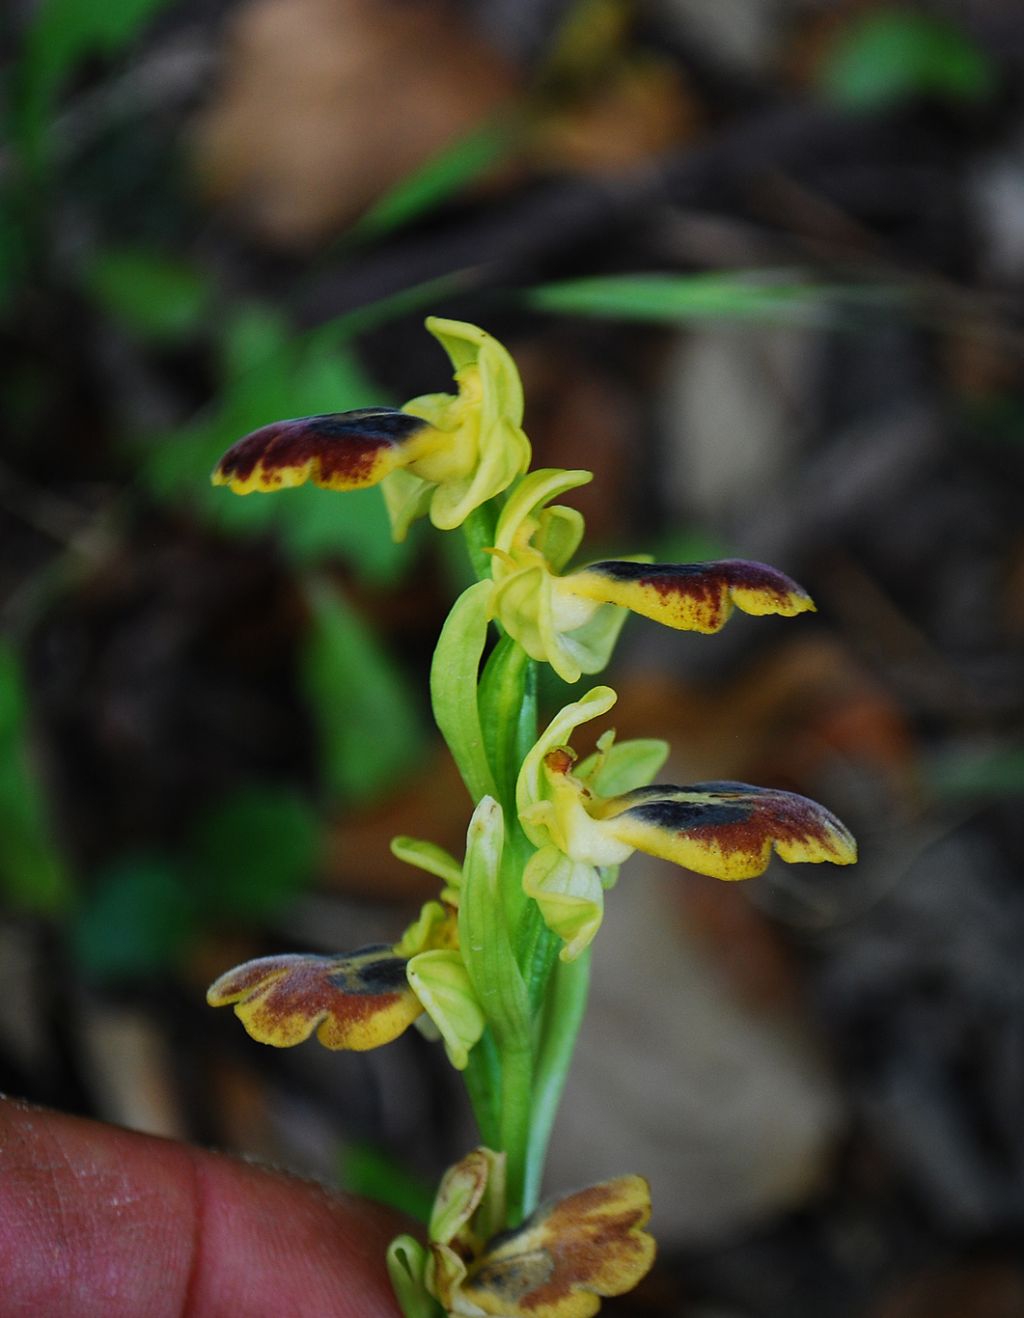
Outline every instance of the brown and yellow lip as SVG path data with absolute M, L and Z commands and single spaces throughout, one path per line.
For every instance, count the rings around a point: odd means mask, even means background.
M 601 813 L 614 836 L 628 845 L 696 871 L 723 879 L 742 879 L 762 874 L 775 853 L 786 862 L 849 864 L 857 860 L 856 842 L 844 824 L 825 807 L 799 794 L 733 782 L 705 782 L 686 787 L 656 785 L 640 788 L 605 803 Z
M 345 956 L 289 954 L 250 961 L 224 974 L 210 987 L 206 999 L 211 1006 L 234 1005 L 235 1012 L 251 1037 L 274 1047 L 291 1047 L 308 1039 L 315 1030 L 318 1041 L 328 1049 L 368 1050 L 396 1039 L 424 1010 L 406 980 L 406 958 L 395 955 L 390 945 L 371 946 Z
M 666 564 L 623 561 L 604 561 L 591 564 L 562 578 L 566 587 L 582 597 L 618 605 L 676 629 L 715 633 L 725 624 L 734 607 L 750 614 L 792 616 L 815 609 L 813 602 L 805 590 L 785 574 L 765 564 L 736 558 L 693 564 Z
M 408 445 L 433 427 L 423 420 L 393 408 L 371 408 L 339 413 L 324 414 L 274 422 L 244 436 L 227 451 L 212 472 L 212 484 L 229 486 L 235 493 L 272 492 L 310 482 L 331 490 L 352 490 L 376 485 L 391 471 L 408 461 Z

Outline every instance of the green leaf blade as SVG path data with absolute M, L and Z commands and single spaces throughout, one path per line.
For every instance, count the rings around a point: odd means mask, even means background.
M 348 237 L 354 239 L 378 238 L 430 211 L 457 193 L 506 156 L 515 139 L 509 124 L 497 121 L 487 121 L 450 143 L 405 177 L 366 211 L 350 230 Z
M 771 321 L 803 319 L 819 314 L 824 291 L 789 277 L 767 277 L 764 272 L 682 275 L 657 273 L 591 277 L 549 284 L 527 291 L 528 304 L 545 311 L 624 320 L 669 323 L 709 320 Z

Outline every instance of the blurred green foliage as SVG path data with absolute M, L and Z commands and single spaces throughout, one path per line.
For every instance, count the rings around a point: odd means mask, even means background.
M 346 801 L 364 801 L 380 794 L 398 783 L 421 759 L 425 742 L 424 727 L 406 680 L 364 622 L 339 593 L 322 581 L 310 581 L 307 591 L 313 621 L 302 655 L 302 682 L 308 700 L 315 713 L 321 760 L 321 778 L 329 790 Z
M 80 967 L 95 979 L 116 980 L 173 970 L 194 935 L 197 926 L 195 901 L 174 861 L 164 855 L 137 855 L 121 858 L 95 875 L 90 893 L 72 922 L 70 933 L 71 948 Z
M 433 1199 L 433 1190 L 380 1147 L 366 1142 L 352 1142 L 345 1146 L 339 1160 L 339 1187 L 348 1192 L 391 1207 L 424 1224 L 429 1222 Z
M 684 323 L 692 321 L 721 321 L 821 326 L 841 321 L 845 312 L 890 303 L 901 296 L 897 290 L 874 287 L 833 286 L 813 283 L 791 271 L 754 270 L 691 274 L 658 273 L 602 276 L 552 283 L 529 290 L 525 296 L 530 306 L 547 312 L 655 323 Z
M 925 760 L 922 766 L 924 780 L 928 788 L 937 798 L 949 801 L 972 802 L 1024 796 L 1024 746 L 1010 745 L 983 751 L 975 751 L 959 748 Z
M 116 980 L 174 970 L 199 933 L 212 924 L 240 928 L 258 925 L 278 915 L 307 884 L 315 872 L 321 848 L 322 820 L 310 802 L 293 788 L 266 784 L 245 784 L 210 805 L 195 820 L 180 853 L 127 854 L 100 868 L 73 916 L 70 935 L 72 951 L 83 970 L 96 979 Z
M 147 248 L 103 248 L 91 255 L 83 272 L 83 283 L 96 305 L 109 315 L 111 319 L 140 340 L 157 344 L 176 343 L 188 339 L 202 327 L 210 313 L 212 293 L 206 278 L 186 261 L 165 256 Z
M 18 656 L 10 645 L 0 641 L 0 887 L 6 899 L 19 909 L 52 914 L 66 910 L 73 894 L 70 876 L 52 836 L 44 786 L 31 754 L 26 691 Z
M 852 109 L 873 109 L 917 94 L 962 101 L 980 101 L 992 95 L 997 83 L 994 67 L 979 47 L 960 29 L 942 18 L 908 8 L 893 7 L 870 11 L 844 25 L 820 71 L 819 83 L 825 98 Z
M 56 99 L 76 63 L 92 55 L 109 56 L 126 46 L 152 17 L 168 4 L 168 0 L 104 0 L 100 3 L 84 3 L 80 0 L 42 0 L 26 33 L 23 51 L 13 81 L 12 110 L 14 136 L 24 162 L 31 170 L 46 164 L 50 141 L 49 126 L 55 112 Z
M 275 916 L 300 892 L 316 869 L 321 843 L 321 821 L 310 802 L 296 791 L 271 785 L 245 785 L 202 813 L 192 828 L 186 858 L 189 878 L 204 916 L 217 921 L 253 924 Z

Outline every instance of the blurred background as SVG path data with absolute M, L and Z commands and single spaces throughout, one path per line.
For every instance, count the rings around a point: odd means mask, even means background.
M 1024 381 L 1024 14 L 1013 0 L 889 4 L 804 0 L 16 0 L 10 7 L 0 185 L 0 617 L 0 1089 L 67 1110 L 249 1153 L 418 1210 L 472 1138 L 457 1079 L 416 1032 L 371 1055 L 261 1049 L 202 999 L 209 980 L 243 958 L 288 950 L 338 951 L 393 937 L 432 887 L 389 856 L 393 833 L 428 837 L 462 853 L 467 804 L 428 719 L 426 666 L 447 606 L 468 575 L 460 539 L 424 530 L 393 546 L 377 490 L 341 497 L 308 488 L 244 501 L 207 485 L 212 463 L 239 434 L 277 418 L 386 403 L 449 387 L 448 363 L 421 325 L 429 312 L 478 322 L 508 345 L 522 369 L 536 464 L 596 469 L 580 496 L 592 558 L 643 550 L 672 561 L 736 555 L 773 562 L 811 590 L 820 612 L 794 621 L 736 617 L 719 637 L 681 635 L 632 619 L 611 672 L 619 733 L 671 739 L 670 781 L 740 778 L 814 795 L 847 820 L 862 842 L 855 870 L 780 869 L 736 886 L 634 860 L 613 895 L 595 956 L 593 1005 L 554 1142 L 551 1190 L 630 1170 L 652 1179 L 661 1252 L 655 1273 L 615 1312 L 693 1318 L 1001 1318 L 1024 1314 L 1024 876 Z M 547 709 L 568 691 L 546 676 Z

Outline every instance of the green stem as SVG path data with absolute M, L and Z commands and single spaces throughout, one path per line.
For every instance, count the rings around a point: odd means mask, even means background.
M 478 621 L 463 630 L 475 654 L 469 658 L 453 646 L 443 651 L 439 643 L 432 680 L 443 693 L 442 710 L 460 710 L 448 720 L 464 757 L 461 761 L 442 721 L 437 717 L 475 801 L 492 794 L 503 809 L 506 821 L 502 853 L 481 866 L 484 848 L 468 845 L 459 928 L 464 957 L 491 1024 L 483 1039 L 471 1053 L 465 1079 L 483 1139 L 499 1148 L 506 1153 L 508 1227 L 516 1226 L 533 1206 L 554 1110 L 569 1062 L 565 1056 L 560 1082 L 548 1077 L 540 1088 L 551 1113 L 538 1133 L 534 1108 L 534 1052 L 529 1024 L 541 1006 L 559 943 L 545 927 L 539 911 L 522 893 L 522 872 L 532 850 L 519 827 L 514 794 L 520 766 L 537 738 L 537 666 L 511 637 L 502 634 L 477 682 L 483 645 Z M 485 550 L 493 545 L 497 510 L 493 503 L 476 510 L 463 524 L 465 542 L 478 583 L 470 591 L 473 618 L 477 619 L 491 576 L 491 560 Z M 473 744 L 479 730 L 490 784 L 483 791 L 484 774 Z M 464 684 L 472 682 L 472 700 Z
M 501 1087 L 501 1062 L 491 1028 L 487 1028 L 478 1043 L 470 1052 L 467 1066 L 463 1074 L 470 1100 L 483 1144 L 491 1148 L 497 1148 L 501 1137 L 499 1114 Z
M 527 1046 L 520 1045 L 504 1052 L 502 1058 L 501 1127 L 501 1147 L 506 1155 L 507 1195 L 507 1227 L 516 1227 L 523 1220 L 527 1175 L 527 1163 L 530 1145 L 533 1138 L 532 1121 L 533 1112 L 531 1098 L 533 1071 L 532 1050 Z
M 538 662 L 529 660 L 524 675 L 522 701 L 519 708 L 516 729 L 517 748 L 516 755 L 516 778 L 520 765 L 538 738 Z M 514 792 L 515 778 L 512 783 Z
M 533 850 L 522 831 L 516 814 L 515 787 L 521 763 L 537 736 L 536 694 L 537 682 L 536 665 L 510 636 L 503 636 L 493 650 L 484 668 L 478 701 L 483 735 L 506 821 L 506 835 L 501 880 L 501 891 L 510 930 L 518 935 L 527 901 L 522 889 L 522 872 Z M 520 956 L 518 964 L 525 969 L 526 964 Z
M 520 728 L 524 715 L 524 707 L 535 703 L 535 666 L 520 645 L 506 634 L 500 639 L 486 662 L 480 684 L 479 701 L 481 723 L 501 803 L 509 816 L 514 819 L 514 790 L 520 762 Z M 528 699 L 527 685 L 534 687 L 533 702 Z M 536 739 L 535 721 L 532 740 Z
M 518 925 L 517 958 L 526 984 L 531 1012 L 535 1015 L 543 1004 L 551 972 L 562 944 L 561 940 L 547 928 L 536 902 L 527 900 Z
M 563 1091 L 586 1006 L 589 985 L 590 953 L 589 949 L 573 962 L 556 961 L 549 983 L 536 1055 L 533 1083 L 529 1137 L 523 1192 L 523 1213 L 528 1214 L 534 1210 L 539 1195 L 545 1159 L 551 1132 Z

